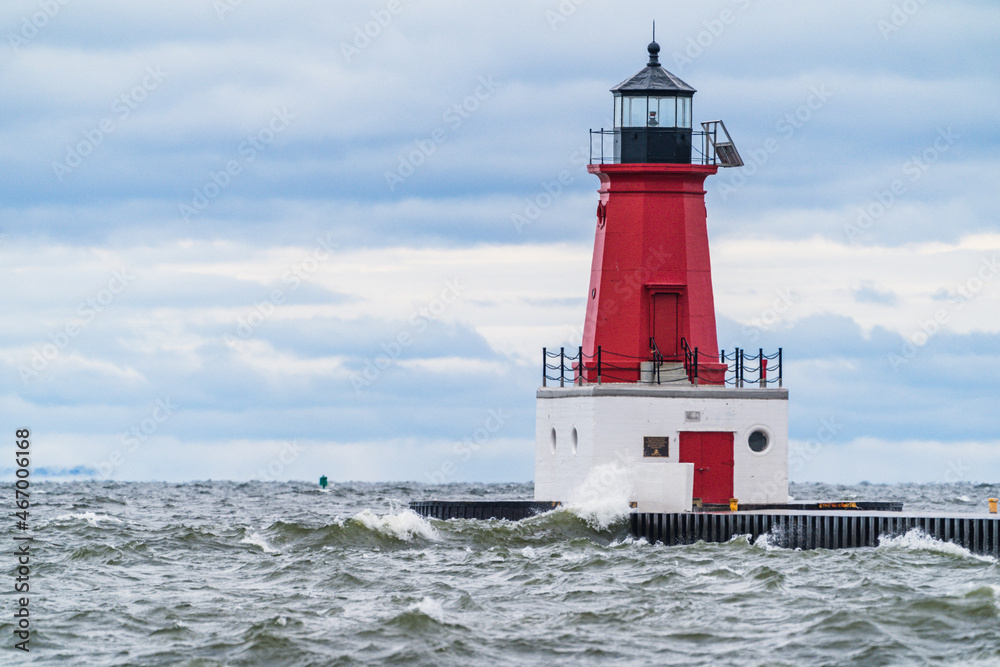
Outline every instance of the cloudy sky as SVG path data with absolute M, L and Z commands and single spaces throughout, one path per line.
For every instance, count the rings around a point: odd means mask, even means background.
M 579 345 L 589 273 L 597 179 L 587 174 L 588 129 L 610 125 L 611 87 L 643 67 L 653 18 L 664 66 L 696 88 L 694 120 L 724 119 L 748 164 L 710 178 L 707 198 L 721 347 L 785 349 L 795 481 L 996 481 L 1000 474 L 1000 231 L 997 209 L 1000 160 L 1000 9 L 993 0 L 612 2 L 608 0 L 326 2 L 242 0 L 178 0 L 168 3 L 7 0 L 0 13 L 0 420 L 7 431 L 31 427 L 37 474 L 129 480 L 264 479 L 527 481 L 533 476 L 534 398 L 542 346 Z

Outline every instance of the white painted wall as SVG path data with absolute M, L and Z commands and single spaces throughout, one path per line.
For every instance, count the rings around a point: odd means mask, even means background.
M 658 388 L 647 385 L 593 385 L 563 389 L 539 389 L 537 403 L 535 496 L 536 500 L 572 502 L 582 494 L 591 498 L 601 494 L 627 493 L 631 501 L 668 510 L 636 508 L 640 511 L 689 511 L 693 471 L 677 460 L 680 431 L 725 431 L 734 433 L 734 496 L 744 503 L 787 503 L 788 442 L 787 389 Z M 643 439 L 646 435 L 670 437 L 669 457 L 643 458 Z M 753 452 L 747 444 L 750 433 L 758 428 L 769 435 L 769 447 L 762 453 Z M 606 482 L 596 482 L 592 472 L 602 466 L 615 466 L 628 474 L 605 477 Z M 696 421 L 689 413 L 699 413 Z M 631 488 L 605 488 L 613 485 Z

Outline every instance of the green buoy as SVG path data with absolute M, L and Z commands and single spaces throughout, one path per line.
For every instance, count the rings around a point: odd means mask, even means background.
M 320 477 L 319 482 L 319 486 L 320 484 L 321 488 L 326 489 L 328 485 L 328 480 L 326 475 Z

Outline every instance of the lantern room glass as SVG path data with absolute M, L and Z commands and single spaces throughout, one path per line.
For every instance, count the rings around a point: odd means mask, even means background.
M 632 97 L 625 99 L 628 109 L 628 127 L 645 127 L 647 114 L 647 97 Z
M 691 113 L 692 99 L 688 97 L 684 97 L 679 99 L 678 97 L 677 126 L 683 128 L 691 128 L 692 124 Z
M 675 127 L 676 117 L 676 97 L 656 97 L 650 98 L 649 115 L 649 126 L 668 128 Z
M 692 98 L 668 96 L 663 97 L 645 96 L 625 96 L 615 95 L 614 100 L 614 126 L 618 128 L 652 127 L 661 128 L 691 128 L 691 114 Z

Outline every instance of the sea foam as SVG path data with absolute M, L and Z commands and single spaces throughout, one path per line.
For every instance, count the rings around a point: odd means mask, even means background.
M 419 537 L 434 541 L 437 537 L 437 533 L 431 524 L 411 510 L 405 510 L 395 514 L 377 515 L 367 509 L 352 516 L 350 520 L 372 531 L 406 541 Z

